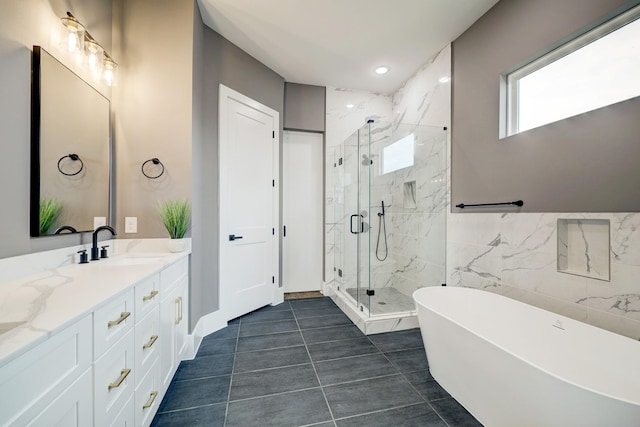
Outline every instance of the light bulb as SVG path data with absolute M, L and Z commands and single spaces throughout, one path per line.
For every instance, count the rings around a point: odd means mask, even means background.
M 104 59 L 104 51 L 102 47 L 93 40 L 90 40 L 85 43 L 86 47 L 86 53 L 87 61 L 89 68 L 91 72 L 94 76 L 98 77 L 102 74 L 102 70 Z
M 389 71 L 389 67 L 385 66 L 381 66 L 375 69 L 376 74 L 382 75 L 387 73 Z
M 85 28 L 74 18 L 70 17 L 66 17 L 61 19 L 64 29 L 66 33 L 62 40 L 66 39 L 66 49 L 71 53 L 83 52 L 84 48 Z
M 117 68 L 117 64 L 110 58 L 106 57 L 104 61 L 104 65 L 103 78 L 105 82 L 108 86 L 113 86 L 115 79 L 115 72 Z

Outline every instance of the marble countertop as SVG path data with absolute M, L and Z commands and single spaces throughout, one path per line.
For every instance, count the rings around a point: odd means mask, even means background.
M 107 300 L 129 289 L 134 285 L 180 259 L 189 255 L 188 251 L 180 253 L 153 252 L 147 253 L 125 253 L 112 256 L 108 259 L 82 264 L 73 264 L 49 269 L 22 277 L 0 282 L 0 367 L 44 341 L 50 336 L 90 313 L 98 306 Z

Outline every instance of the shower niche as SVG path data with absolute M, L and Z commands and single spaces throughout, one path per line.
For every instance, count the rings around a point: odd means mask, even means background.
M 380 122 L 371 122 L 356 131 L 339 146 L 334 149 L 334 159 L 331 178 L 334 222 L 330 228 L 332 234 L 334 271 L 341 271 L 342 275 L 335 274 L 330 282 L 336 303 L 348 314 L 345 308 L 355 311 L 359 317 L 349 316 L 366 333 L 383 332 L 387 330 L 417 327 L 417 321 L 407 321 L 416 315 L 412 293 L 419 288 L 427 286 L 439 286 L 445 281 L 446 225 L 447 196 L 446 189 L 446 131 L 441 127 Z M 383 325 L 395 325 L 389 329 Z

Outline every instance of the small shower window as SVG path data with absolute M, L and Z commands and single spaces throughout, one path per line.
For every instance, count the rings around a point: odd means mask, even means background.
M 414 134 L 410 134 L 397 141 L 387 146 L 383 150 L 383 174 L 389 173 L 404 168 L 414 166 L 414 154 L 415 138 Z

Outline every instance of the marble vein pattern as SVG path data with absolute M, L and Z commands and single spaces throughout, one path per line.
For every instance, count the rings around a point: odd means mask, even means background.
M 368 213 L 369 236 L 368 243 L 370 266 L 361 265 L 360 277 L 370 277 L 370 285 L 375 288 L 392 287 L 408 296 L 419 287 L 443 283 L 446 275 L 445 258 L 448 159 L 447 133 L 442 129 L 450 125 L 450 87 L 446 77 L 450 76 L 450 46 L 446 46 L 442 51 L 428 61 L 392 96 L 382 97 L 378 95 L 327 87 L 327 155 L 336 158 L 342 157 L 346 165 L 356 165 L 343 171 L 327 170 L 332 187 L 327 186 L 326 200 L 335 204 L 333 220 L 337 224 L 342 224 L 340 236 L 336 231 L 326 248 L 326 259 L 331 252 L 344 273 L 339 282 L 348 287 L 355 281 L 356 245 L 349 241 L 348 214 L 357 210 L 354 202 L 357 192 L 357 167 L 362 159 L 357 155 L 358 135 L 351 132 L 361 127 L 368 118 L 376 119 L 369 135 L 366 131 L 359 137 L 371 142 L 371 146 L 362 146 L 364 153 L 373 161 L 369 168 L 360 167 L 360 178 L 371 185 L 371 203 L 374 207 Z M 412 132 L 415 138 L 414 166 L 385 174 L 381 173 L 385 146 Z M 381 224 L 376 218 L 381 200 L 386 204 L 386 261 L 377 261 L 375 254 Z M 409 183 L 414 186 L 414 200 L 405 200 Z M 328 146 L 343 145 L 341 156 Z M 344 110 L 347 103 L 355 104 L 352 109 Z M 338 280 L 335 273 L 329 277 L 327 281 Z M 337 202 L 340 192 L 343 196 L 342 205 Z M 348 98 L 360 101 L 346 102 Z M 332 273 L 333 266 L 325 271 Z
M 123 265 L 103 260 L 83 265 L 67 263 L 69 252 L 75 253 L 79 247 L 74 247 L 3 259 L 1 264 L 12 267 L 11 275 L 3 275 L 0 280 L 0 365 L 8 362 L 44 340 L 49 336 L 69 324 L 83 317 L 98 305 L 165 267 L 190 253 L 190 251 L 177 254 L 157 251 L 167 239 L 145 239 L 153 242 L 111 242 L 110 244 L 121 250 L 131 249 L 130 255 L 148 253 L 135 251 L 142 250 L 154 255 L 154 261 L 148 263 L 135 265 Z M 126 252 L 117 252 L 111 259 L 117 261 L 117 255 L 124 255 Z M 42 270 L 44 265 L 62 265 Z M 30 261 L 31 267 L 26 266 L 25 259 Z
M 640 265 L 640 234 L 637 227 L 640 223 L 640 213 L 554 213 L 462 214 L 454 213 L 448 215 L 447 232 L 447 281 L 449 285 L 474 287 L 497 293 L 636 339 L 640 339 Z M 560 272 L 557 267 L 570 263 L 566 245 L 577 245 L 573 269 L 603 271 L 610 261 L 610 281 L 601 277 L 594 278 Z M 562 237 L 563 229 L 557 226 L 559 220 L 570 220 L 574 225 L 574 234 Z M 604 232 L 596 227 L 603 222 L 610 221 L 610 231 Z M 604 245 L 605 238 L 611 242 Z

